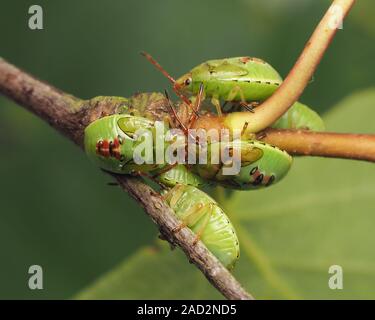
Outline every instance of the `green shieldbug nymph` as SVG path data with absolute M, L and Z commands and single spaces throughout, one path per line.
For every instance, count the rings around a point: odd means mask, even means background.
M 210 60 L 199 65 L 194 68 L 189 72 L 176 80 L 176 85 L 180 90 L 196 94 L 198 91 L 200 83 L 203 83 L 206 96 L 215 99 L 219 99 L 232 102 L 235 101 L 247 102 L 256 101 L 262 101 L 269 97 L 282 83 L 282 78 L 273 67 L 261 59 L 248 57 L 236 57 L 232 58 Z
M 277 122 L 272 125 L 273 128 L 280 129 L 296 129 L 316 131 L 324 131 L 325 127 L 324 123 L 321 117 L 313 110 L 307 106 L 297 101 Z
M 282 78 L 273 67 L 261 59 L 249 57 L 239 57 L 211 60 L 205 62 L 197 66 L 187 73 L 176 80 L 171 76 L 147 53 L 143 53 L 146 58 L 152 63 L 172 82 L 174 91 L 179 95 L 182 93 L 198 94 L 201 84 L 203 84 L 205 96 L 210 98 L 220 116 L 221 112 L 220 100 L 231 102 L 239 102 L 245 106 L 251 106 L 253 102 L 262 101 L 268 98 L 279 87 L 282 82 Z
M 149 61 L 157 67 L 173 84 L 173 89 L 191 108 L 191 104 L 183 94 L 197 95 L 202 84 L 204 91 L 204 96 L 210 98 L 212 103 L 216 108 L 219 115 L 221 115 L 220 99 L 226 102 L 231 102 L 240 107 L 245 107 L 253 111 L 252 107 L 265 100 L 271 96 L 281 84 L 283 80 L 279 73 L 270 65 L 261 59 L 249 57 L 240 57 L 210 60 L 195 67 L 190 71 L 176 80 L 165 70 L 148 53 L 143 53 Z M 322 120 L 317 113 L 305 105 L 296 102 L 288 111 L 274 126 L 275 128 L 292 129 L 305 129 L 317 131 L 324 131 L 324 125 Z
M 290 168 L 292 163 L 292 157 L 286 152 L 274 146 L 255 140 L 241 140 L 237 142 L 215 142 L 219 144 L 225 144 L 224 148 L 229 148 L 229 152 L 233 154 L 233 148 L 241 148 L 241 157 L 237 174 L 226 174 L 224 170 L 229 167 L 233 167 L 233 163 L 234 159 L 227 163 L 212 164 L 210 157 L 210 153 L 208 153 L 209 158 L 206 165 L 194 165 L 193 170 L 200 176 L 224 187 L 240 190 L 258 189 L 264 187 L 268 187 L 278 182 L 286 175 Z
M 151 135 L 154 127 L 154 122 L 142 117 L 139 117 L 124 114 L 120 115 L 113 115 L 104 117 L 97 120 L 85 128 L 84 143 L 85 150 L 90 159 L 100 167 L 105 170 L 116 173 L 128 174 L 135 171 L 148 172 L 165 166 L 165 164 L 145 164 L 139 165 L 134 162 L 134 150 L 140 141 L 134 136 L 138 129 L 150 130 Z
M 181 185 L 177 185 L 163 196 L 167 203 L 179 218 L 182 222 L 176 231 L 186 226 L 190 228 L 196 235 L 196 241 L 201 240 L 206 246 L 218 259 L 223 265 L 229 269 L 233 269 L 235 264 L 239 257 L 239 242 L 233 226 L 224 212 L 212 198 L 202 191 L 192 186 Z

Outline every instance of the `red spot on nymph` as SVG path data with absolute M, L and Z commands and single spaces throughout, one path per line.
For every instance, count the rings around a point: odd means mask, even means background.
M 120 160 L 121 156 L 120 143 L 118 138 L 115 138 L 110 146 L 110 152 L 111 156 L 116 158 L 116 159 Z
M 240 59 L 240 63 L 241 61 L 244 65 L 245 64 L 252 59 L 249 57 L 241 57 Z
M 120 142 L 118 138 L 115 138 L 113 141 L 109 140 L 101 140 L 97 141 L 96 146 L 96 153 L 106 158 L 113 157 L 119 160 L 121 159 L 121 150 L 120 146 L 121 146 Z
M 104 157 L 108 158 L 110 155 L 109 141 L 107 140 L 101 140 L 96 143 L 96 153 Z

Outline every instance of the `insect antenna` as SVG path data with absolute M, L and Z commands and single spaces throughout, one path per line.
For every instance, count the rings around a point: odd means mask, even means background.
M 174 86 L 176 84 L 176 80 L 158 63 L 149 53 L 142 51 L 141 54 L 150 62 L 171 82 Z
M 171 82 L 173 86 L 172 85 L 173 90 L 179 98 L 183 100 L 186 104 L 193 108 L 193 107 L 189 99 L 184 95 L 180 92 L 181 87 L 180 86 L 176 81 L 160 64 L 148 53 L 142 50 L 141 54 L 151 63 Z

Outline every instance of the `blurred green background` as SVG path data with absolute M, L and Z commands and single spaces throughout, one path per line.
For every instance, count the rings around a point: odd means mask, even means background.
M 129 268 L 143 266 L 143 276 L 127 272 L 127 280 L 139 276 L 139 280 L 120 289 L 120 293 L 86 297 L 202 298 L 219 297 L 209 289 L 198 289 L 204 281 L 180 255 L 169 252 L 153 259 L 141 256 L 150 253 L 144 247 L 153 242 L 158 231 L 138 206 L 117 188 L 106 185 L 111 180 L 87 161 L 84 153 L 37 118 L 3 97 L 0 97 L 0 298 L 70 298 L 123 261 Z M 330 3 L 326 0 L 240 0 L 228 1 L 202 0 L 178 1 L 174 0 L 102 1 L 93 0 L 37 1 L 44 11 L 44 30 L 28 30 L 28 8 L 35 2 L 2 0 L 0 6 L 0 56 L 61 89 L 82 98 L 104 95 L 128 96 L 138 91 L 161 91 L 170 85 L 139 53 L 142 49 L 153 54 L 171 74 L 177 76 L 208 59 L 246 55 L 258 57 L 270 62 L 284 77 L 292 66 L 316 24 Z M 371 121 L 361 108 L 365 103 L 368 113 L 375 107 L 375 96 L 372 91 L 361 91 L 375 86 L 374 60 L 375 54 L 375 3 L 371 1 L 358 1 L 322 62 L 302 100 L 323 114 L 340 101 L 354 92 L 358 92 L 350 110 L 340 118 L 340 124 L 350 120 L 346 126 L 335 127 L 343 131 L 372 132 L 370 124 L 364 130 L 363 119 Z M 323 170 L 332 184 L 330 191 L 348 182 L 347 192 L 336 198 L 333 206 L 320 211 L 344 207 L 354 215 L 365 213 L 362 225 L 375 227 L 375 222 L 369 213 L 375 214 L 371 182 L 375 176 L 374 168 L 368 164 L 349 161 L 308 159 L 296 161 L 299 184 L 292 184 L 293 177 L 276 188 L 286 197 L 318 189 L 318 171 L 310 169 Z M 323 280 L 324 290 L 315 289 L 314 295 L 305 294 L 317 279 L 310 275 L 300 278 L 282 273 L 293 269 L 292 265 L 279 271 L 280 280 L 264 261 L 267 249 L 263 248 L 263 257 L 249 255 L 260 273 L 240 263 L 239 272 L 250 277 L 248 289 L 259 297 L 322 297 L 339 298 L 325 293 L 327 280 Z M 375 298 L 375 258 L 371 247 L 357 258 L 365 262 L 363 279 L 354 281 L 346 297 Z M 157 278 L 167 280 L 168 274 L 154 276 L 147 274 L 149 281 L 142 280 L 146 273 L 173 265 L 176 260 L 183 261 L 175 266 L 174 290 L 180 293 L 182 287 L 189 288 L 190 278 L 183 276 L 184 268 L 189 269 L 199 284 L 182 296 L 164 288 L 159 295 Z M 329 243 L 313 244 L 307 243 L 304 252 L 318 256 L 322 250 L 330 257 L 353 224 L 349 219 L 344 229 Z M 256 228 L 256 223 L 247 232 L 272 247 L 279 245 L 291 230 L 279 233 L 280 229 Z M 27 286 L 29 265 L 40 264 L 44 271 L 44 290 L 30 291 Z M 349 260 L 363 243 L 374 241 L 371 230 L 366 233 L 359 227 L 358 232 L 350 237 L 351 251 L 342 255 Z M 359 177 L 369 185 L 363 189 L 368 197 L 362 200 L 363 191 L 344 205 L 340 201 L 347 200 Z M 333 173 L 325 168 L 328 162 L 334 170 L 345 163 L 361 173 L 343 179 L 349 167 Z M 252 201 L 259 196 L 255 192 L 233 197 L 233 201 Z M 295 262 L 295 254 L 281 247 L 273 250 Z M 319 197 L 305 204 L 319 211 Z M 314 216 L 309 214 L 301 223 L 307 228 Z M 299 294 L 277 294 L 291 291 L 283 284 L 291 285 Z M 272 193 L 258 197 L 272 203 Z M 326 221 L 318 220 L 316 224 L 317 234 Z M 321 273 L 327 278 L 328 265 L 323 264 Z M 367 285 L 366 275 L 372 279 L 374 286 Z M 260 252 L 259 248 L 252 250 L 247 244 L 245 251 Z M 263 287 L 263 279 L 274 286 Z M 292 201 L 285 204 L 285 210 L 292 206 Z M 241 242 L 255 245 L 250 239 Z M 304 231 L 298 239 L 303 243 Z M 310 168 L 304 171 L 297 166 Z M 307 289 L 299 288 L 302 282 Z M 356 104 L 363 97 L 363 104 Z M 365 235 L 359 240 L 357 234 Z

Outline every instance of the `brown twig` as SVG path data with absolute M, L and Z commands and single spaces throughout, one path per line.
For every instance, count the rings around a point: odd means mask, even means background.
M 258 132 L 270 126 L 282 116 L 298 99 L 311 79 L 325 52 L 329 46 L 334 36 L 341 21 L 348 13 L 356 0 L 334 0 L 327 12 L 322 19 L 309 40 L 299 58 L 282 84 L 274 94 L 257 108 L 255 113 L 247 112 L 237 112 L 229 114 L 225 121 L 230 128 L 238 128 L 240 131 L 244 126 L 247 122 L 247 132 Z
M 299 130 L 285 130 L 267 129 L 259 134 L 259 139 L 271 144 L 275 145 L 293 155 L 304 155 L 325 157 L 338 158 L 342 158 L 368 161 L 375 162 L 375 135 L 334 133 L 328 132 L 315 132 Z
M 84 128 L 91 122 L 105 114 L 112 114 L 123 101 L 118 98 L 104 97 L 87 101 L 80 100 L 36 79 L 0 58 L 0 92 L 46 121 L 53 127 L 82 147 Z M 206 248 L 203 243 L 193 244 L 195 237 L 189 229 L 185 228 L 178 232 L 173 231 L 179 223 L 172 211 L 162 200 L 160 196 L 148 186 L 137 179 L 120 175 L 112 174 L 121 186 L 125 190 L 142 206 L 150 217 L 158 226 L 162 236 L 173 245 L 178 245 L 186 254 L 189 260 L 197 266 L 211 283 L 228 299 L 254 299 L 251 295 L 247 293 L 233 276 Z

